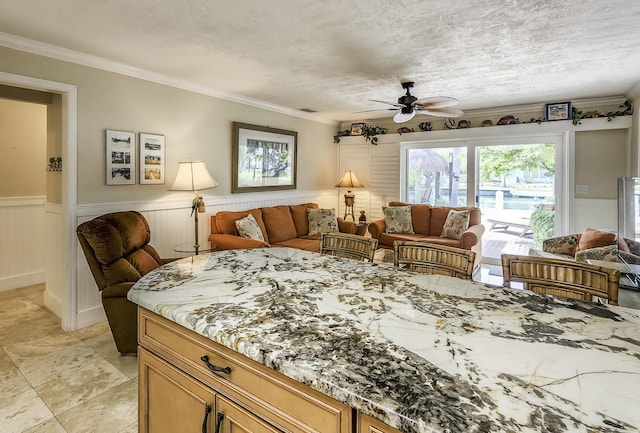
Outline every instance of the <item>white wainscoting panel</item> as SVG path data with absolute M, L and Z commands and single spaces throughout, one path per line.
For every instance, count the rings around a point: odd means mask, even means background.
M 47 202 L 45 208 L 45 215 L 46 238 L 43 247 L 45 247 L 45 265 L 46 276 L 45 281 L 44 304 L 48 309 L 55 313 L 58 317 L 62 317 L 64 310 L 63 306 L 67 296 L 64 280 L 64 275 L 66 271 L 66 267 L 63 261 L 63 256 L 60 252 L 65 248 L 66 243 L 62 237 L 62 204 Z
M 0 198 L 0 291 L 4 291 L 32 285 L 45 283 L 45 197 L 37 197 L 22 197 Z
M 77 225 L 101 215 L 112 212 L 131 210 L 136 210 L 142 213 L 149 223 L 151 234 L 151 244 L 163 258 L 176 257 L 183 257 L 189 254 L 174 252 L 173 247 L 180 244 L 194 244 L 194 219 L 191 215 L 191 196 L 185 193 L 185 199 L 178 201 L 136 202 L 78 206 L 77 213 Z M 199 214 L 199 243 L 202 249 L 209 249 L 209 240 L 211 216 L 220 211 L 239 211 L 261 207 L 296 204 L 310 202 L 316 203 L 322 208 L 333 208 L 337 207 L 338 193 L 337 189 L 330 190 L 240 194 L 228 196 L 206 196 L 207 191 L 201 192 L 206 205 L 206 212 Z M 78 243 L 76 262 L 77 304 L 77 327 L 81 328 L 101 321 L 106 320 L 102 306 L 100 293 L 96 285 L 81 248 Z

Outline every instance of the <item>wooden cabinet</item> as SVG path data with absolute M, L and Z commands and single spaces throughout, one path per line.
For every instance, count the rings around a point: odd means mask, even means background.
M 364 414 L 359 414 L 358 419 L 359 428 L 358 433 L 401 433 L 400 431 L 389 426 L 384 423 Z
M 214 432 L 219 418 L 221 423 L 219 433 L 270 433 L 283 431 L 293 433 L 321 432 L 326 433 L 351 433 L 353 429 L 353 409 L 306 386 L 149 311 L 139 308 L 139 432 L 146 433 Z

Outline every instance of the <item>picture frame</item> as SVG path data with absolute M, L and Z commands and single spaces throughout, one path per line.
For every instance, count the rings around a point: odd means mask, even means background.
M 140 149 L 139 154 L 140 170 L 139 175 L 140 177 L 139 184 L 165 184 L 165 136 L 160 134 L 140 133 L 139 136 Z
M 550 103 L 546 104 L 545 109 L 545 117 L 546 121 L 552 121 L 567 120 L 571 119 L 571 102 L 559 102 L 557 103 Z
M 360 123 L 353 123 L 351 124 L 350 135 L 353 136 L 358 136 L 362 135 L 362 131 L 366 123 L 362 122 L 358 122 Z
M 136 137 L 134 132 L 111 130 L 106 130 L 105 150 L 106 152 L 106 185 L 130 185 L 136 183 Z
M 239 193 L 296 189 L 297 173 L 296 161 L 297 157 L 297 132 L 281 129 L 238 122 L 233 122 L 232 141 L 232 180 L 231 193 Z

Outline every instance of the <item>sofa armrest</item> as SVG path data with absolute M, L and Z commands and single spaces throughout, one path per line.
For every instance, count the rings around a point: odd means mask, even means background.
M 369 224 L 368 229 L 369 233 L 371 234 L 372 238 L 380 240 L 379 239 L 380 235 L 385 232 L 386 227 L 385 220 L 383 219 L 379 219 L 381 220 L 374 221 Z
M 461 248 L 471 250 L 473 246 L 481 242 L 482 236 L 485 230 L 485 226 L 481 224 L 477 224 L 471 226 L 461 234 L 460 240 Z
M 210 235 L 208 239 L 211 243 L 211 251 L 219 251 L 233 249 L 237 249 L 269 247 L 270 246 L 267 242 L 245 238 L 236 235 L 215 233 Z
M 343 233 L 354 234 L 356 234 L 357 229 L 357 225 L 352 221 L 348 221 L 341 218 L 337 218 L 338 221 L 339 231 Z

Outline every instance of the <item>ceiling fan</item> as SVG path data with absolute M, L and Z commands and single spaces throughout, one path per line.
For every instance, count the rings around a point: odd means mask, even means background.
M 378 100 L 370 100 L 372 101 L 392 105 L 397 108 L 387 110 L 395 110 L 399 108 L 401 110 L 393 116 L 394 123 L 403 123 L 413 119 L 416 113 L 440 117 L 458 117 L 463 115 L 463 111 L 455 108 L 451 108 L 451 106 L 458 104 L 458 100 L 454 98 L 443 96 L 429 97 L 419 99 L 410 94 L 410 88 L 414 87 L 414 82 L 410 80 L 401 80 L 402 89 L 406 89 L 406 93 L 398 99 L 398 103 L 394 103 Z M 380 111 L 378 110 L 366 110 L 369 111 Z

